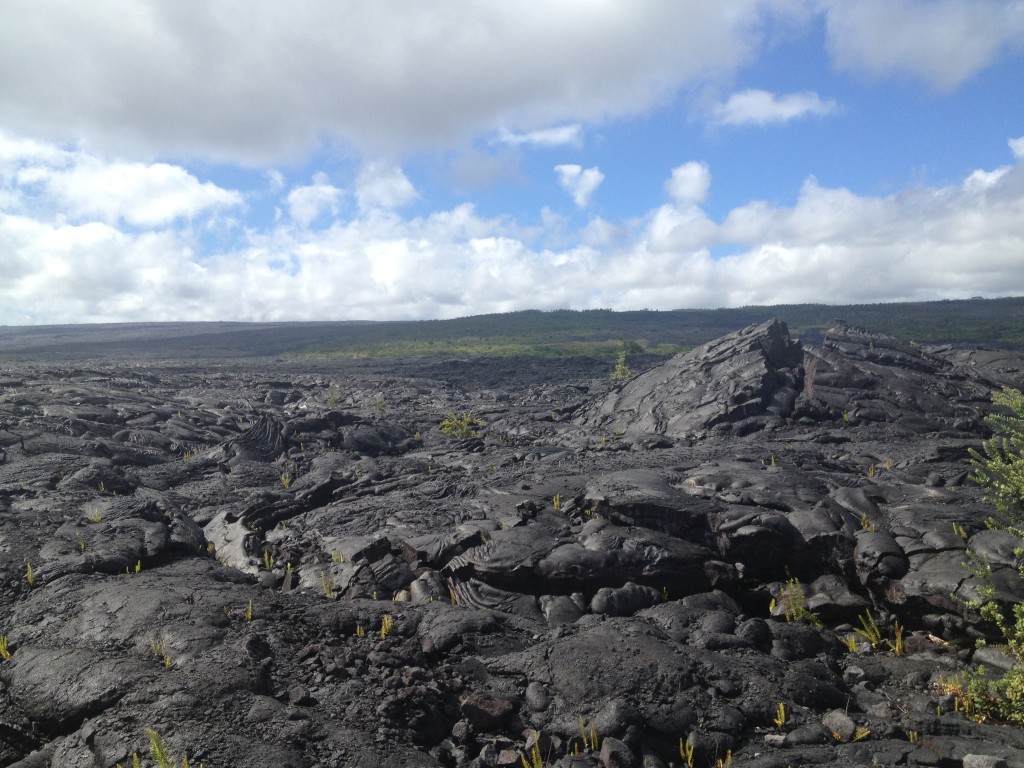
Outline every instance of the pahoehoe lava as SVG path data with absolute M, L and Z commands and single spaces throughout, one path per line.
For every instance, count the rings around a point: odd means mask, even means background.
M 536 741 L 545 766 L 643 768 L 687 764 L 681 741 L 692 746 L 692 764 L 764 768 L 803 765 L 1024 765 L 1024 736 L 1018 728 L 968 721 L 935 684 L 972 664 L 1005 665 L 996 647 L 976 651 L 973 639 L 993 633 L 963 602 L 978 597 L 978 579 L 962 566 L 969 553 L 988 560 L 1002 601 L 1024 600 L 1012 536 L 984 526 L 991 511 L 971 482 L 968 450 L 982 442 L 994 388 L 1024 385 L 1024 353 L 917 344 L 836 322 L 819 345 L 803 345 L 777 319 L 745 328 L 613 384 L 608 361 L 567 360 L 95 359 L 0 361 L 0 629 L 11 657 L 0 663 L 0 766 L 123 766 L 148 749 L 146 728 L 163 735 L 172 753 L 196 766 L 517 767 Z M 904 627 L 904 654 L 843 643 L 868 613 L 886 636 Z M 786 619 L 787 591 L 796 587 L 822 626 Z M 451 412 L 480 418 L 474 435 L 446 436 L 437 426 Z

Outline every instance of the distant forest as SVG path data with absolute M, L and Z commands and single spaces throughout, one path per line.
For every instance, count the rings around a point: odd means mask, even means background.
M 0 359 L 62 360 L 128 357 L 140 359 L 201 359 L 263 357 L 397 358 L 419 356 L 587 357 L 611 361 L 624 350 L 633 362 L 668 357 L 753 324 L 776 318 L 786 322 L 793 337 L 817 346 L 834 320 L 839 319 L 907 341 L 1024 349 L 1024 297 L 1013 298 L 859 305 L 778 305 L 731 309 L 615 312 L 608 310 L 522 311 L 445 320 L 380 322 L 334 321 L 254 323 L 226 322 L 187 322 L 38 326 L 0 326 Z
M 1011 298 L 838 306 L 819 304 L 756 306 L 731 309 L 614 312 L 610 310 L 521 311 L 444 320 L 346 324 L 338 326 L 335 334 L 322 327 L 322 337 L 306 349 L 306 354 L 384 357 L 435 354 L 556 357 L 576 355 L 606 357 L 623 349 L 630 353 L 666 356 L 684 351 L 754 323 L 776 318 L 786 322 L 792 336 L 810 344 L 819 344 L 833 320 L 839 319 L 908 341 L 1024 348 L 1024 297 Z

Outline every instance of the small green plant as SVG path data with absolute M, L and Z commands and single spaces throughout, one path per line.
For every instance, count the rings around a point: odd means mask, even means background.
M 4 660 L 9 660 L 12 658 L 12 654 L 9 649 L 8 644 L 8 639 L 6 635 L 0 635 L 0 657 Z
M 600 742 L 597 730 L 595 725 L 591 724 L 588 730 L 584 718 L 580 715 L 579 724 L 583 747 L 585 751 L 596 752 L 600 749 Z
M 87 518 L 90 523 L 97 524 L 103 521 L 103 514 L 99 511 L 94 511 L 88 514 Z
M 336 593 L 331 582 L 327 577 L 325 572 L 321 571 L 321 582 L 324 595 L 329 599 L 334 600 L 336 597 Z
M 882 633 L 870 611 L 867 611 L 859 616 L 860 627 L 854 627 L 854 632 L 868 642 L 872 649 L 876 649 L 882 642 Z
M 782 728 L 785 724 L 787 720 L 787 714 L 784 702 L 780 701 L 777 707 L 776 714 L 773 720 L 777 728 Z
M 626 351 L 622 350 L 618 355 L 615 367 L 611 375 L 612 382 L 619 382 L 627 380 L 632 376 L 632 372 L 626 364 Z
M 30 588 L 34 588 L 36 582 L 36 578 L 30 561 L 28 561 L 26 569 L 26 580 Z
M 142 570 L 141 559 L 139 559 L 135 565 L 134 568 L 134 572 L 135 574 L 139 574 Z
M 381 398 L 371 400 L 371 405 L 376 412 L 379 418 L 383 418 L 387 410 L 387 404 L 385 400 Z
M 385 614 L 382 618 L 380 630 L 380 635 L 381 639 L 385 639 L 393 631 L 394 623 L 393 619 L 389 614 Z
M 966 540 L 968 536 L 967 530 L 960 524 L 954 521 L 952 524 L 953 531 L 955 535 L 962 539 Z
M 254 608 L 252 599 L 249 599 L 247 607 L 244 613 L 244 617 L 246 622 L 251 622 L 254 616 Z
M 80 553 L 84 553 L 87 546 L 86 540 L 84 538 L 81 534 L 76 532 L 76 536 L 77 546 Z
M 264 549 L 262 555 L 262 561 L 266 571 L 271 571 L 274 563 L 273 558 L 267 549 Z
M 893 628 L 893 640 L 885 640 L 895 656 L 903 656 L 905 652 L 904 634 L 905 630 L 904 626 L 898 621 L 896 621 Z
M 173 664 L 172 658 L 163 644 L 157 641 L 151 640 L 150 643 L 150 649 L 153 654 L 162 661 L 163 664 L 166 669 L 170 669 Z
M 561 509 L 562 505 L 561 498 L 560 494 L 555 494 L 552 499 L 553 509 L 557 511 Z
M 153 760 L 159 768 L 171 768 L 173 762 L 166 744 L 162 736 L 152 729 L 146 729 L 146 733 L 150 740 L 150 753 Z
M 331 553 L 332 562 L 338 563 L 340 564 L 345 562 L 345 557 L 343 552 L 339 550 Z
M 688 768 L 693 768 L 695 756 L 695 746 L 689 740 L 679 739 L 679 752 L 680 756 L 685 762 Z
M 100 480 L 98 484 L 98 490 L 101 494 L 105 494 L 106 493 L 106 489 L 104 481 Z
M 876 525 L 872 522 L 871 522 L 866 513 L 862 513 L 860 520 L 860 524 L 862 529 L 870 532 L 876 532 Z
M 806 607 L 806 596 L 803 587 L 798 578 L 790 578 L 786 583 L 781 594 L 783 611 L 787 622 L 796 623 L 804 623 L 817 627 L 823 626 L 821 620 Z M 773 601 L 772 612 L 776 607 Z
M 279 479 L 281 484 L 286 491 L 291 487 L 293 480 L 292 476 L 286 472 L 281 474 Z
M 362 625 L 357 625 L 355 633 L 356 637 L 360 638 L 365 637 L 365 630 Z
M 908 741 L 912 744 L 916 745 L 919 741 L 919 732 L 915 730 L 907 730 L 906 733 Z
M 482 426 L 484 422 L 470 412 L 465 412 L 460 414 L 450 413 L 446 418 L 442 420 L 439 426 L 440 431 L 448 437 L 455 439 L 464 439 L 476 437 L 478 433 L 476 427 Z
M 534 731 L 534 738 L 533 745 L 529 751 L 528 755 L 521 753 L 520 756 L 524 768 L 544 768 L 543 758 L 541 754 L 540 743 L 540 736 L 538 732 Z
M 852 738 L 852 741 L 856 742 L 864 740 L 871 733 L 870 729 L 862 726 L 856 728 Z
M 839 638 L 850 654 L 856 653 L 858 649 L 856 635 L 852 634 Z
M 327 401 L 327 405 L 332 408 L 337 407 L 340 403 L 340 396 L 337 387 L 332 386 L 328 391 Z

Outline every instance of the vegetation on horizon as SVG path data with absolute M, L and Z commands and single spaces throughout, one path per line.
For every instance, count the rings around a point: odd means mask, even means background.
M 902 340 L 929 343 L 984 344 L 1006 347 L 1024 347 L 1024 298 L 997 299 L 837 306 L 820 304 L 761 306 L 721 309 L 656 311 L 568 310 L 543 311 L 532 310 L 440 320 L 339 324 L 337 332 L 325 329 L 323 340 L 306 347 L 303 354 L 349 357 L 400 357 L 437 355 L 553 358 L 578 356 L 613 360 L 624 348 L 629 355 L 669 357 L 749 325 L 776 317 L 786 322 L 792 336 L 816 345 L 837 318 Z

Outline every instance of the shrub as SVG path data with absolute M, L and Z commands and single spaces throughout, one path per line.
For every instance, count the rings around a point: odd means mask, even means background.
M 1009 412 L 989 414 L 984 421 L 993 429 L 993 437 L 984 442 L 981 451 L 972 450 L 973 480 L 985 488 L 985 499 L 993 504 L 998 512 L 986 521 L 990 528 L 1007 530 L 1020 539 L 1021 546 L 1014 550 L 1019 557 L 1024 551 L 1024 392 L 1007 387 L 993 394 L 993 403 Z M 977 609 L 982 617 L 994 624 L 1004 639 L 1015 662 L 1010 669 L 997 678 L 990 678 L 983 666 L 968 675 L 956 694 L 968 716 L 977 721 L 993 720 L 1024 724 L 1024 604 L 1016 603 L 1009 609 L 996 600 L 996 591 L 987 561 L 965 565 L 984 582 L 979 588 L 981 599 L 968 605 Z M 1024 564 L 1018 568 L 1024 576 Z
M 611 375 L 612 382 L 618 382 L 627 380 L 632 376 L 632 372 L 626 364 L 626 351 L 624 350 L 619 353 L 616 363 L 616 365 Z
M 472 438 L 477 436 L 477 432 L 476 427 L 481 426 L 485 423 L 473 414 L 468 412 L 460 414 L 451 413 L 440 423 L 439 428 L 442 433 L 451 438 L 458 439 Z
M 983 443 L 981 452 L 974 449 L 970 451 L 974 468 L 972 479 L 986 489 L 986 500 L 995 506 L 999 516 L 992 516 L 987 523 L 992 527 L 1003 528 L 1024 539 L 1024 393 L 1006 386 L 1002 391 L 993 393 L 993 404 L 1009 409 L 1010 413 L 994 413 L 986 417 L 985 421 L 993 430 L 994 436 Z

